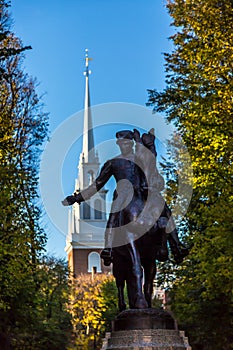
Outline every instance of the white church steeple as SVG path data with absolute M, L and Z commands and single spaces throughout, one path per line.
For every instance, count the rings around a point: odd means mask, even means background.
M 107 191 L 103 188 L 99 193 L 95 194 L 91 199 L 78 205 L 77 202 L 73 205 L 69 214 L 68 232 L 65 249 L 68 255 L 68 259 L 69 265 L 74 274 L 85 273 L 91 272 L 92 268 L 95 267 L 97 272 L 101 272 L 106 270 L 100 259 L 100 252 L 104 245 L 104 239 L 106 223 L 106 195 Z M 86 48 L 85 53 L 85 92 L 84 103 L 83 126 L 83 145 L 78 167 L 78 176 L 75 182 L 75 191 L 82 190 L 90 185 L 96 178 L 98 174 L 100 165 L 98 156 L 95 148 L 90 98 L 89 79 L 91 73 L 89 69 L 89 63 L 90 59 L 88 55 L 88 51 Z
M 87 163 L 94 163 L 97 161 L 94 146 L 94 142 L 93 127 L 91 109 L 90 99 L 89 82 L 89 77 L 91 73 L 89 69 L 89 60 L 91 60 L 88 55 L 88 48 L 84 51 L 86 52 L 85 57 L 85 69 L 84 73 L 85 77 L 85 89 L 84 110 L 84 117 L 83 138 L 83 144 L 82 157 L 84 157 L 84 162 Z
M 80 158 L 78 167 L 78 171 L 79 175 L 76 181 L 75 190 L 81 190 L 85 188 L 92 183 L 95 179 L 99 170 L 99 165 L 100 165 L 98 156 L 95 148 L 94 139 L 93 127 L 91 107 L 90 98 L 90 94 L 89 79 L 91 72 L 89 69 L 89 61 L 91 60 L 88 55 L 88 49 L 85 50 L 85 69 L 84 73 L 85 77 L 85 85 L 84 108 L 83 131 L 83 140 L 82 153 L 80 154 Z

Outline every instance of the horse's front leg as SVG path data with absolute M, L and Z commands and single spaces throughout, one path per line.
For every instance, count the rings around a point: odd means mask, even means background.
M 118 305 L 119 311 L 124 311 L 126 308 L 126 304 L 124 298 L 124 293 L 125 281 L 120 279 L 116 279 L 116 283 L 118 291 Z
M 146 300 L 148 304 L 148 307 L 151 308 L 152 304 L 153 285 L 153 283 L 156 273 L 156 265 L 155 260 L 150 260 L 148 261 L 142 261 L 142 265 L 144 269 L 144 295 Z

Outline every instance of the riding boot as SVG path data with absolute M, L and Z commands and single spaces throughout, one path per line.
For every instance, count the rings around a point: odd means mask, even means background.
M 156 255 L 156 260 L 163 262 L 167 260 L 168 260 L 168 255 L 167 238 L 166 227 L 168 220 L 166 217 L 160 217 L 158 221 L 158 226 L 159 230 L 157 234 L 161 235 L 160 236 L 160 245 L 157 250 Z
M 165 231 L 164 231 L 161 233 L 162 237 L 161 244 L 158 248 L 156 254 L 156 260 L 161 261 L 159 262 L 164 262 L 168 260 L 168 254 L 167 239 L 167 235 Z
M 175 261 L 178 264 L 182 262 L 185 256 L 186 256 L 189 254 L 189 250 L 185 247 L 181 241 L 179 240 L 178 235 L 177 229 L 174 230 L 168 234 L 168 239 L 171 250 Z

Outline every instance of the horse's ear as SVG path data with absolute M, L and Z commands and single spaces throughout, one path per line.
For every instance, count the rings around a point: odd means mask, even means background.
M 154 128 L 151 128 L 148 133 L 154 135 L 155 131 Z

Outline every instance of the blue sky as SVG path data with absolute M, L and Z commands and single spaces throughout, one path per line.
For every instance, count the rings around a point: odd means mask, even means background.
M 44 94 L 45 111 L 49 111 L 50 129 L 51 133 L 71 116 L 83 109 L 84 89 L 84 54 L 85 48 L 89 48 L 89 56 L 93 58 L 90 64 L 92 72 L 90 80 L 92 106 L 114 102 L 121 102 L 145 106 L 147 99 L 147 88 L 155 88 L 161 91 L 165 86 L 165 80 L 163 52 L 171 52 L 171 44 L 167 38 L 174 32 L 170 26 L 171 19 L 165 7 L 166 0 L 88 0 L 38 0 L 12 0 L 11 10 L 13 18 L 13 29 L 17 36 L 21 38 L 25 45 L 31 45 L 33 49 L 27 52 L 24 63 L 25 69 L 29 74 L 36 78 L 39 83 L 37 90 L 40 94 Z M 59 257 L 67 257 L 64 251 L 65 243 L 65 233 L 59 231 L 45 214 L 43 221 L 46 226 L 48 237 L 47 251 Z M 63 178 L 66 196 L 74 185 L 81 143 L 77 141 L 72 155 L 68 157 L 63 170 L 65 174 Z M 59 159 L 59 148 L 54 159 Z

